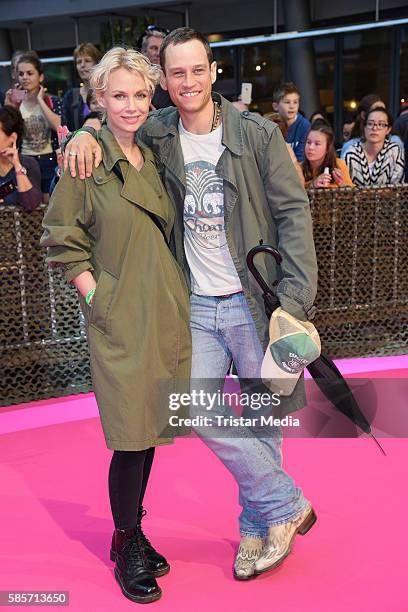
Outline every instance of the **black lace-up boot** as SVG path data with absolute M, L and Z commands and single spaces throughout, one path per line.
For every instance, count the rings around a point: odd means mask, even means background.
M 157 552 L 143 532 L 141 524 L 143 518 L 146 514 L 146 510 L 141 506 L 138 511 L 138 519 L 136 528 L 141 548 L 145 556 L 146 562 L 146 568 L 156 577 L 162 576 L 166 574 L 170 571 L 170 566 L 164 556 Z
M 115 577 L 119 584 L 124 595 L 129 599 L 138 603 L 150 603 L 160 598 L 162 593 L 152 573 L 147 567 L 146 559 L 141 544 L 138 528 L 123 530 L 117 528 L 113 534 L 111 552 L 110 557 L 112 561 L 116 561 L 115 570 Z

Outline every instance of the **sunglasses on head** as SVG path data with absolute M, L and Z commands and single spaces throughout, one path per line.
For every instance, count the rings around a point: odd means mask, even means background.
M 144 37 L 150 35 L 156 31 L 161 33 L 165 35 L 166 36 L 170 31 L 170 30 L 152 24 L 147 26 L 136 42 L 136 48 L 141 49 Z
M 149 34 L 153 31 L 157 31 L 162 33 L 166 35 L 169 33 L 169 30 L 165 28 L 160 27 L 155 25 L 148 25 L 145 30 L 144 36 L 145 35 Z

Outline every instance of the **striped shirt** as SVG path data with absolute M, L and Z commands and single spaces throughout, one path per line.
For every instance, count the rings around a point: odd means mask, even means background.
M 382 148 L 378 154 L 371 168 L 363 149 L 362 143 L 358 142 L 349 147 L 345 156 L 345 161 L 349 169 L 352 180 L 354 184 L 361 187 L 380 186 L 403 183 L 405 166 L 404 153 L 396 142 L 391 142 L 387 137 Z

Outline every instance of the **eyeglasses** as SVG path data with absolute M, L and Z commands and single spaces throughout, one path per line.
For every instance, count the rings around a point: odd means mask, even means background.
M 381 121 L 377 122 L 370 120 L 369 119 L 366 123 L 366 126 L 371 129 L 384 129 L 390 126 L 389 125 L 388 123 L 382 122 Z

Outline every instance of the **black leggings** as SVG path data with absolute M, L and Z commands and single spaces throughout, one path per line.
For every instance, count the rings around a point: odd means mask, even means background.
M 116 529 L 130 529 L 136 526 L 139 507 L 142 505 L 144 496 L 150 473 L 155 451 L 154 446 L 148 449 L 140 451 L 114 451 L 109 470 L 109 493 L 112 513 L 115 526 Z

